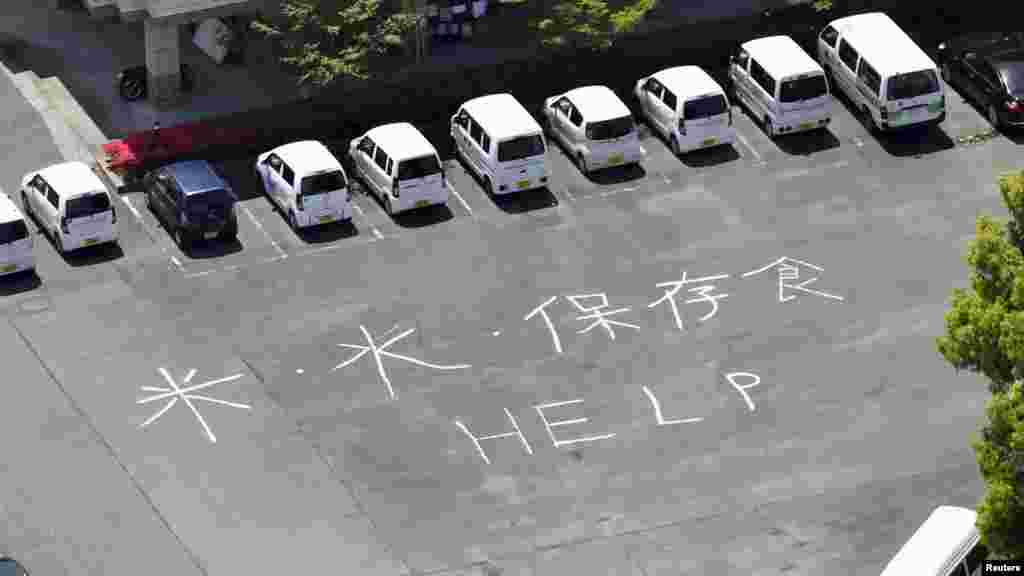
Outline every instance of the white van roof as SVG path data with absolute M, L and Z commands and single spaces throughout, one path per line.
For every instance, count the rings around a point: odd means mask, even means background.
M 52 165 L 37 171 L 61 198 L 73 197 L 84 193 L 99 192 L 107 192 L 107 188 L 102 181 L 85 163 L 74 161 Z
M 690 97 L 713 93 L 718 94 L 724 94 L 723 88 L 703 69 L 694 65 L 688 65 L 669 68 L 655 73 L 653 77 L 683 100 Z
M 599 122 L 631 115 L 628 108 L 611 89 L 605 86 L 594 85 L 576 88 L 565 93 L 577 108 L 587 122 Z
M 884 77 L 892 75 L 929 69 L 936 69 L 936 64 L 889 16 L 881 12 L 871 12 L 837 19 L 830 24 Z
M 542 132 L 540 125 L 512 95 L 507 93 L 502 93 L 478 97 L 465 102 L 462 107 L 490 133 L 491 138 L 497 141 Z
M 824 73 L 820 65 L 798 45 L 790 36 L 778 35 L 751 40 L 742 44 L 742 48 L 752 57 L 774 78 L 778 81 L 794 76 L 816 72 Z
M 293 142 L 281 146 L 271 151 L 276 154 L 300 177 L 324 170 L 341 169 L 341 164 L 325 145 L 318 141 L 311 140 Z
M 382 147 L 395 162 L 400 162 L 408 159 L 436 155 L 436 149 L 416 127 L 409 122 L 386 124 L 373 128 L 366 134 L 378 145 Z
M 7 194 L 0 190 L 0 223 L 5 223 L 25 219 L 17 205 Z
M 960 559 L 979 539 L 979 534 L 975 526 L 977 515 L 975 511 L 965 508 L 949 506 L 940 506 L 934 510 L 924 523 L 920 526 L 887 565 L 881 576 L 944 576 L 948 571 L 953 561 Z

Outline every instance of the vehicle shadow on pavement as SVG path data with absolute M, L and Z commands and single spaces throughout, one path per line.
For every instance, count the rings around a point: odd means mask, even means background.
M 904 131 L 878 135 L 876 136 L 879 143 L 890 155 L 898 157 L 916 156 L 938 152 L 955 147 L 955 142 L 938 126 L 908 128 Z
M 839 147 L 840 142 L 827 127 L 791 134 L 782 135 L 775 138 L 774 142 L 778 148 L 787 154 L 795 156 L 807 156 L 827 150 Z
M 204 260 L 217 258 L 240 252 L 243 248 L 242 243 L 237 238 L 230 241 L 223 241 L 217 240 L 206 242 L 200 242 L 186 248 L 181 248 L 182 253 L 191 259 L 196 260 Z
M 119 242 L 112 242 L 99 245 L 82 248 L 74 251 L 62 254 L 64 261 L 69 265 L 73 267 L 82 267 L 96 265 L 124 258 L 125 254 Z
M 1015 129 L 1011 128 L 1007 128 L 1000 131 L 1000 134 L 1007 139 L 1017 145 L 1024 145 L 1024 128 L 1019 128 Z
M 549 188 L 545 187 L 523 192 L 501 195 L 490 195 L 491 199 L 500 210 L 509 214 L 519 214 L 557 206 L 559 202 L 557 198 Z
M 630 165 L 608 168 L 585 173 L 584 176 L 590 182 L 601 185 L 608 185 L 621 184 L 642 179 L 648 175 L 646 171 L 639 163 Z
M 715 147 L 698 150 L 680 155 L 679 160 L 687 166 L 695 168 L 716 166 L 740 159 L 740 155 L 736 149 L 731 145 L 721 145 Z
M 11 296 L 37 289 L 42 285 L 42 281 L 34 269 L 0 277 L 0 296 L 4 297 Z
M 352 221 L 346 222 L 339 222 L 323 225 L 304 228 L 296 231 L 296 235 L 304 242 L 308 244 L 321 244 L 333 242 L 358 236 L 361 233 Z
M 450 208 L 446 205 L 433 205 L 431 206 L 410 210 L 392 216 L 393 221 L 402 228 L 420 228 L 448 221 L 453 219 L 454 215 Z

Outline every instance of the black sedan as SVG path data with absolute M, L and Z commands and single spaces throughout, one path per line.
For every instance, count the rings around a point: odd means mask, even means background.
M 1024 32 L 989 32 L 970 34 L 944 42 L 938 46 L 938 60 L 944 80 L 957 88 L 966 99 L 971 100 L 980 107 L 993 125 L 999 128 L 1024 127 Z

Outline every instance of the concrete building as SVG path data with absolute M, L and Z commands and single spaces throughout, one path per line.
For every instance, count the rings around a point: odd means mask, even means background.
M 129 22 L 142 21 L 145 29 L 145 61 L 149 76 L 149 98 L 155 103 L 164 105 L 174 103 L 180 95 L 180 79 L 182 26 L 209 18 L 218 18 L 253 10 L 252 0 L 81 0 L 94 17 L 104 19 L 118 19 Z M 55 9 L 61 0 L 49 0 Z

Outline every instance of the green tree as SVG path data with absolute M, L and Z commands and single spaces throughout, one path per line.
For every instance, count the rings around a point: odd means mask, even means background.
M 986 493 L 979 507 L 977 524 L 984 543 L 994 556 L 1007 559 L 1024 559 L 1024 386 L 1018 381 L 1007 392 L 995 394 L 986 407 L 988 422 L 981 435 L 973 444 L 980 470 L 987 486 Z
M 658 0 L 621 0 L 614 6 L 610 8 L 608 0 L 559 0 L 550 10 L 544 9 L 544 16 L 532 23 L 533 28 L 540 33 L 542 43 L 549 47 L 569 47 L 579 49 L 597 49 L 602 50 L 611 47 L 617 37 L 634 29 L 647 14 L 658 5 Z
M 281 8 L 282 22 L 256 20 L 251 25 L 255 31 L 280 40 L 286 52 L 281 61 L 299 71 L 298 83 L 324 86 L 344 77 L 367 80 L 371 74 L 371 57 L 386 54 L 403 46 L 408 35 L 416 26 L 416 15 L 409 13 L 382 14 L 381 0 L 283 0 Z
M 988 380 L 991 393 L 1005 392 L 1013 382 L 1024 379 L 1024 273 L 1024 254 L 1021 250 L 1024 238 L 1024 172 L 1004 175 L 999 180 L 1000 191 L 1012 218 L 1007 225 L 992 216 L 979 216 L 976 226 L 976 237 L 968 243 L 967 262 L 970 268 L 970 288 L 953 290 L 951 310 L 945 316 L 946 334 L 937 339 L 937 348 L 944 358 L 958 370 L 964 369 L 983 374 Z

